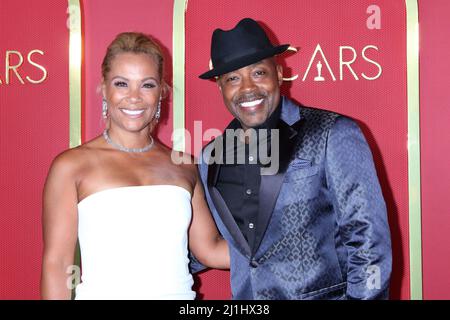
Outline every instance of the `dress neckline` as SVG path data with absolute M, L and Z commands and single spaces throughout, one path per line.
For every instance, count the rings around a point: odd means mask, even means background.
M 120 189 L 135 188 L 141 188 L 162 187 L 171 187 L 176 188 L 188 194 L 191 199 L 192 195 L 190 191 L 189 191 L 185 188 L 177 185 L 165 184 L 155 184 L 153 185 L 138 185 L 122 186 L 107 188 L 90 194 L 77 203 L 78 206 L 88 199 L 96 196 L 103 193 L 113 191 Z

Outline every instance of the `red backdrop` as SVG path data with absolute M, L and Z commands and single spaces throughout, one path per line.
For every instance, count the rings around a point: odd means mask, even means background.
M 42 248 L 41 233 L 41 193 L 47 171 L 53 157 L 68 147 L 69 133 L 68 48 L 69 40 L 67 26 L 67 1 L 35 1 L 21 0 L 7 1 L 1 0 L 0 6 L 0 174 L 0 299 L 39 299 L 39 284 Z M 10 66 L 20 64 L 20 55 L 24 58 L 23 64 L 16 70 L 25 83 L 23 85 L 13 71 L 9 72 L 12 77 L 7 85 L 5 72 L 7 51 L 15 50 L 20 54 L 11 54 Z M 26 77 L 39 82 L 44 76 L 44 71 L 27 60 L 29 52 L 36 49 L 44 53 L 33 54 L 31 60 L 46 70 L 48 77 L 39 84 L 32 84 Z
M 450 48 L 450 21 L 447 16 L 450 11 L 450 2 L 446 0 L 437 0 L 431 1 L 420 0 L 419 5 L 420 33 L 420 88 L 421 115 L 422 195 L 423 249 L 423 287 L 425 299 L 450 299 L 450 240 L 449 236 L 450 224 L 450 209 L 447 200 L 450 194 L 450 134 L 448 129 L 450 120 L 450 82 L 449 78 L 450 70 L 449 56 Z

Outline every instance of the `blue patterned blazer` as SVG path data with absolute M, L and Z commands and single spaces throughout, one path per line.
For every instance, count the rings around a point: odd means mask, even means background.
M 231 263 L 231 286 L 233 299 L 382 299 L 388 297 L 391 268 L 391 244 L 385 204 L 369 147 L 357 124 L 348 118 L 332 112 L 299 106 L 283 96 L 281 118 L 279 122 L 280 150 L 279 169 L 277 174 L 261 176 L 258 224 L 263 226 L 256 231 L 255 245 L 253 251 L 240 231 L 216 186 L 220 164 L 207 164 L 211 153 L 212 142 L 204 148 L 199 166 L 200 173 L 208 203 L 219 230 L 229 244 Z M 197 270 L 194 262 L 191 269 Z

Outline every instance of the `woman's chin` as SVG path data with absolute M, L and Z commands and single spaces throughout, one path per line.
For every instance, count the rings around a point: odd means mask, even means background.
M 149 126 L 148 123 L 139 123 L 133 122 L 131 123 L 122 123 L 124 124 L 120 125 L 121 129 L 126 131 L 133 132 L 140 132 L 140 131 L 148 129 Z

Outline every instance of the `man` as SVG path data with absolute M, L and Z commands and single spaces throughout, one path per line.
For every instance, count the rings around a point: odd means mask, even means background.
M 245 18 L 229 31 L 215 30 L 212 37 L 211 51 L 212 69 L 201 75 L 202 80 L 215 77 L 226 106 L 235 118 L 227 128 L 239 132 L 234 135 L 224 134 L 205 147 L 199 168 L 209 206 L 220 231 L 229 244 L 231 260 L 231 284 L 233 299 L 387 299 L 391 267 L 391 245 L 385 205 L 368 144 L 356 123 L 345 117 L 332 112 L 299 106 L 287 98 L 279 95 L 282 82 L 282 67 L 276 63 L 274 56 L 285 51 L 289 45 L 273 46 L 262 28 L 253 19 Z M 244 161 L 239 162 L 239 153 L 244 155 Z M 264 146 L 268 152 L 256 152 Z

